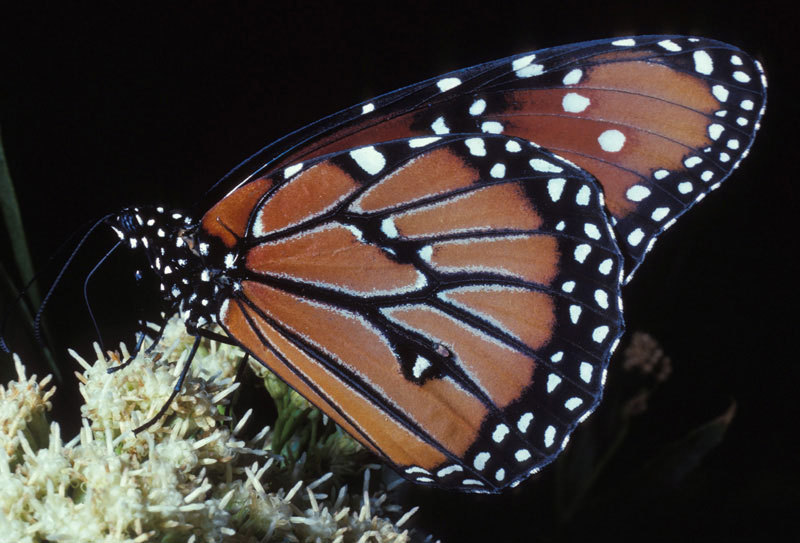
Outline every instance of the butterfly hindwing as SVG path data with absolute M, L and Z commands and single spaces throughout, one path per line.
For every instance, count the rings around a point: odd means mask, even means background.
M 401 140 L 347 150 L 280 170 L 273 176 L 240 188 L 255 205 L 247 221 L 225 223 L 226 232 L 242 238 L 248 250 L 239 293 L 222 303 L 221 324 L 254 355 L 366 445 L 389 459 L 403 475 L 418 482 L 475 491 L 497 491 L 553 460 L 578 422 L 593 410 L 600 398 L 604 371 L 622 325 L 619 299 L 621 258 L 603 208 L 601 192 L 591 177 L 559 158 L 520 139 L 488 134 L 439 136 Z M 227 217 L 222 203 L 205 214 L 203 225 L 219 224 L 218 217 Z M 296 198 L 313 190 L 317 198 Z

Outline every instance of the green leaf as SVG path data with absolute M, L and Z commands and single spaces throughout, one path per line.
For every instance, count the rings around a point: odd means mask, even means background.
M 20 278 L 23 284 L 26 284 L 34 277 L 32 259 L 29 251 L 21 214 L 13 183 L 7 165 L 2 142 L 2 135 L 0 132 L 0 212 L 12 247 L 13 259 Z M 8 270 L 2 268 L 3 285 L 8 291 L 8 300 L 13 301 L 18 290 L 14 287 Z M 27 299 L 31 307 L 39 307 L 41 298 L 35 283 L 31 284 L 26 291 Z M 50 351 L 45 346 L 43 353 L 53 374 L 58 382 L 62 380 L 60 371 Z M 28 329 L 32 332 L 34 328 L 33 314 L 25 304 L 21 303 L 23 317 Z M 46 325 L 42 321 L 42 329 L 45 337 L 49 337 Z M 6 305 L 0 317 L 4 318 L 9 310 Z

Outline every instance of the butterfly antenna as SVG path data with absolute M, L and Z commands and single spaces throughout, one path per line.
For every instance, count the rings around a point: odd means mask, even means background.
M 5 352 L 11 352 L 4 334 L 8 321 L 11 316 L 11 308 L 21 301 L 30 290 L 32 286 L 66 249 L 72 246 L 71 242 L 78 232 L 71 235 L 48 259 L 44 266 L 22 287 L 12 303 L 8 304 L 3 312 L 2 320 L 0 323 L 0 348 Z M 92 224 L 75 247 L 73 253 L 62 267 L 57 279 L 53 282 L 45 297 L 45 301 L 47 300 L 75 254 L 91 233 L 97 226 L 101 222 L 112 216 L 110 214 Z M 41 328 L 40 322 L 41 318 L 40 314 L 45 304 L 42 302 L 35 315 L 34 322 L 35 336 L 38 342 L 42 343 L 41 334 L 39 331 Z
M 114 214 L 108 214 L 95 222 L 82 237 L 69 256 L 45 295 L 39 308 L 38 309 L 34 318 L 34 333 L 37 341 L 42 342 L 41 331 L 41 320 L 43 312 L 56 287 L 83 245 L 91 234 L 95 231 L 98 226 L 102 224 Z M 112 251 L 122 242 L 118 241 L 112 249 Z
M 105 352 L 105 348 L 103 343 L 102 336 L 88 297 L 88 285 L 89 281 L 93 275 L 99 268 L 122 243 L 122 241 L 118 241 L 95 265 L 89 272 L 86 277 L 83 284 L 83 290 L 84 300 L 97 336 L 101 348 L 101 352 Z

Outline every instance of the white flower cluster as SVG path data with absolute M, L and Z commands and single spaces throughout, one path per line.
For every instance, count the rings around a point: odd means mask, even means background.
M 182 393 L 171 403 L 169 415 L 136 436 L 132 430 L 155 415 L 170 393 L 193 340 L 185 334 L 179 319 L 169 321 L 156 356 L 138 354 L 128 368 L 108 374 L 109 365 L 96 347 L 98 359 L 91 364 L 71 351 L 85 371 L 77 374 L 81 382 L 83 426 L 78 436 L 64 444 L 57 423 L 48 424 L 46 418 L 54 388 L 48 388 L 50 378 L 27 377 L 21 361 L 15 357 L 18 379 L 0 387 L 0 542 L 20 543 L 46 541 L 75 542 L 218 541 L 409 542 L 410 534 L 401 527 L 417 508 L 393 522 L 378 514 L 399 508 L 385 505 L 386 494 L 368 492 L 369 470 L 365 471 L 363 493 L 350 494 L 345 486 L 335 489 L 330 472 L 308 484 L 304 483 L 303 457 L 288 471 L 292 486 L 275 482 L 288 480 L 281 457 L 271 451 L 272 435 L 267 427 L 247 442 L 236 437 L 252 413 L 247 412 L 232 430 L 218 408 L 238 386 L 233 380 L 240 351 L 212 343 L 198 351 Z M 122 360 L 128 359 L 124 344 Z

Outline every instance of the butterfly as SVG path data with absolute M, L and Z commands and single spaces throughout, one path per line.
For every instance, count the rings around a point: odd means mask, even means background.
M 155 206 L 126 208 L 110 221 L 123 243 L 145 251 L 170 309 L 183 312 L 188 330 L 198 337 L 221 337 L 209 328 L 219 324 L 227 341 L 239 345 L 412 482 L 468 492 L 497 492 L 516 485 L 555 459 L 578 424 L 590 415 L 601 399 L 607 365 L 624 329 L 621 291 L 660 234 L 722 182 L 748 153 L 765 107 L 766 80 L 760 63 L 735 47 L 709 39 L 674 36 L 643 36 L 578 43 L 514 56 L 463 69 L 391 92 L 317 121 L 263 148 L 222 180 L 229 192 L 199 217 Z

